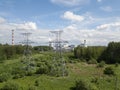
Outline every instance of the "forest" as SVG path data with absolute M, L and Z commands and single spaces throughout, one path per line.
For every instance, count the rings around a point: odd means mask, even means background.
M 0 44 L 0 61 L 7 60 L 20 57 L 20 56 L 24 54 L 24 50 L 26 49 L 26 46 L 20 45 L 16 45 L 12 46 L 14 45 L 2 44 L 4 45 Z M 41 51 L 48 51 L 52 50 L 52 47 L 46 46 L 37 46 L 31 47 L 33 46 L 28 46 L 29 50 L 33 53 L 37 53 Z
M 116 63 L 120 63 L 120 53 L 119 55 L 120 51 L 120 42 L 111 42 L 107 45 L 109 46 L 93 46 L 83 47 L 79 46 L 75 48 L 74 53 L 75 58 L 77 58 L 81 60 L 87 60 L 85 61 L 96 60 L 97 62 L 104 61 L 106 62 L 104 63 L 112 64 Z

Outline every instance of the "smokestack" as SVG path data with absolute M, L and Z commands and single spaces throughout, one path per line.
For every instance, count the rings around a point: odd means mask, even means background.
M 14 45 L 14 30 L 12 30 L 12 45 Z

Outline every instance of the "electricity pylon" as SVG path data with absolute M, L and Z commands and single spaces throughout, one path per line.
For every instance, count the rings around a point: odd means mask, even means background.
M 53 63 L 56 68 L 58 64 L 59 68 L 60 67 L 60 71 L 62 76 L 64 77 L 65 76 L 66 68 L 65 60 L 64 59 L 62 53 L 63 50 L 62 49 L 63 44 L 68 43 L 68 42 L 61 39 L 61 35 L 63 31 L 61 30 L 57 31 L 50 31 L 51 33 L 55 35 L 55 39 L 48 42 L 51 44 L 49 45 L 53 44 L 54 50 L 55 51 L 54 62 Z M 59 64 L 60 62 L 60 65 Z M 53 71 L 54 71 L 54 70 L 53 69 Z
M 29 36 L 33 33 L 26 32 L 24 33 L 20 33 L 23 35 L 24 39 L 21 43 L 25 46 L 25 48 L 23 54 L 22 62 L 27 65 L 26 68 L 26 70 L 29 70 L 27 71 L 31 70 L 32 66 L 33 63 L 34 65 L 34 62 L 32 56 L 32 51 L 29 49 L 31 49 L 30 44 L 33 43 L 33 42 L 29 40 Z

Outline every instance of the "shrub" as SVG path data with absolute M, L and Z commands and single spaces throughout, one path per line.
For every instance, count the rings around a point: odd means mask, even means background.
M 112 79 L 111 78 L 107 78 L 106 81 L 110 83 L 111 83 Z
M 33 62 L 32 61 L 29 65 L 32 67 L 35 67 L 36 64 Z
M 0 57 L 0 63 L 4 63 L 4 59 Z
M 2 73 L 4 74 L 0 74 L 0 82 L 3 82 L 8 80 L 10 76 L 10 74 L 6 73 Z
M 39 67 L 40 68 L 36 70 L 36 74 L 48 74 L 49 70 L 49 69 L 46 65 L 42 65 Z
M 115 73 L 112 67 L 106 67 L 104 71 L 104 74 L 109 75 L 115 75 Z
M 13 79 L 17 79 L 23 77 L 21 75 L 17 74 L 16 73 L 13 77 Z
M 34 75 L 34 73 L 31 69 L 31 71 L 28 71 L 26 72 L 26 76 L 30 76 Z
M 35 82 L 35 86 L 39 86 L 39 80 L 36 80 Z
M 82 80 L 78 80 L 80 81 L 76 81 L 75 86 L 69 89 L 72 90 L 98 90 L 96 86 L 94 85 L 89 84 L 89 83 Z
M 99 67 L 104 67 L 105 66 L 105 62 L 103 61 L 102 61 L 96 66 Z
M 9 82 L 5 83 L 5 84 L 2 88 L 1 90 L 18 90 L 19 89 L 19 85 L 13 82 Z
M 23 68 L 17 67 L 12 69 L 12 74 L 14 79 L 20 78 L 25 76 L 26 72 Z
M 97 64 L 97 61 L 94 59 L 92 59 L 88 61 L 88 64 Z
M 34 86 L 29 85 L 31 86 L 27 89 L 30 90 L 36 90 L 38 89 Z
M 119 65 L 119 63 L 115 63 L 115 67 L 118 67 Z
M 96 76 L 95 78 L 92 78 L 91 83 L 99 84 L 99 80 Z
M 73 90 L 89 90 L 88 86 L 87 86 L 86 82 L 85 82 L 81 80 L 80 81 L 76 81 L 75 86 L 70 89 Z
M 38 62 L 37 65 L 37 67 L 39 67 L 43 64 L 39 62 Z

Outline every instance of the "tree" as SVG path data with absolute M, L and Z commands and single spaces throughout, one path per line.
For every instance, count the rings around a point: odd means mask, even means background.
M 108 45 L 108 46 L 101 55 L 98 59 L 98 61 L 103 60 L 107 63 L 111 64 L 116 63 L 120 63 L 120 53 L 119 55 L 120 51 L 120 42 L 110 42 Z
M 79 46 L 74 49 L 74 54 L 75 58 L 82 59 L 86 59 L 84 60 L 88 61 L 92 59 L 96 59 L 94 60 L 98 59 L 106 48 L 107 47 L 101 46 L 95 46 L 83 47 Z

